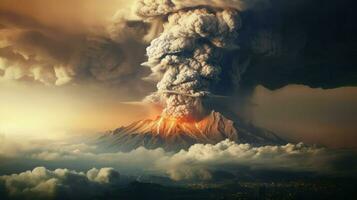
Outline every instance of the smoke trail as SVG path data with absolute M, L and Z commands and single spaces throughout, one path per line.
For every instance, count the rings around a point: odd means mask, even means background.
M 148 61 L 141 65 L 151 68 L 152 74 L 145 79 L 158 80 L 157 91 L 146 98 L 147 101 L 154 102 L 158 102 L 164 105 L 163 116 L 169 116 L 181 119 L 190 119 L 198 117 L 203 114 L 202 103 L 202 98 L 212 95 L 210 90 L 215 83 L 219 80 L 219 76 L 222 70 L 221 62 L 223 53 L 226 50 L 236 49 L 235 41 L 238 35 L 238 30 L 241 24 L 240 17 L 236 8 L 218 8 L 208 7 L 205 3 L 202 7 L 197 7 L 199 2 L 192 7 L 178 6 L 174 2 L 169 0 L 161 1 L 147 1 L 143 0 L 138 2 L 138 7 L 137 12 L 140 16 L 148 18 L 148 17 L 167 16 L 167 21 L 163 24 L 164 29 L 160 36 L 152 41 L 147 50 Z

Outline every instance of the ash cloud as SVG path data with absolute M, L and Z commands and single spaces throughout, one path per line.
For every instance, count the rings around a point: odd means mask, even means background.
M 1 37 L 0 48 L 0 80 L 36 81 L 49 85 L 84 84 L 88 82 L 112 84 L 118 87 L 135 86 L 137 91 L 145 93 L 151 90 L 151 83 L 142 80 L 150 71 L 139 64 L 145 60 L 145 46 L 162 31 L 162 25 L 168 16 L 181 10 L 189 10 L 193 8 L 218 8 L 238 10 L 242 23 L 237 40 L 233 44 L 241 48 L 226 54 L 220 66 L 222 70 L 217 83 L 212 84 L 211 91 L 218 95 L 249 97 L 253 89 L 258 85 L 274 90 L 289 84 L 303 84 L 312 87 L 332 88 L 356 85 L 356 63 L 354 48 L 356 27 L 354 21 L 355 13 L 352 7 L 353 1 L 340 2 L 328 0 L 288 2 L 280 0 L 259 0 L 253 1 L 219 0 L 203 1 L 199 0 L 189 1 L 184 0 L 146 1 L 137 1 L 136 9 L 138 14 L 145 17 L 141 19 L 128 19 L 120 9 L 116 18 L 109 24 L 101 24 L 90 27 L 72 22 L 56 22 L 55 14 L 43 12 L 44 8 L 50 6 L 40 1 L 34 2 L 35 6 L 41 6 L 43 17 L 30 14 L 24 8 L 11 9 L 6 5 L 12 3 L 4 1 L 0 5 L 0 33 Z M 84 15 L 88 21 L 98 21 L 96 12 L 92 16 L 86 11 Z M 67 8 L 70 3 L 65 1 L 59 10 Z M 53 20 L 49 23 L 44 20 L 43 15 Z M 90 7 L 97 3 L 90 1 Z M 74 16 L 61 16 L 68 19 Z
M 149 61 L 144 65 L 149 65 L 154 73 L 147 79 L 162 80 L 157 86 L 159 92 L 148 97 L 148 101 L 160 102 L 166 106 L 164 113 L 181 116 L 194 115 L 202 111 L 202 105 L 209 104 L 222 112 L 236 109 L 245 117 L 245 109 L 249 106 L 251 95 L 256 86 L 261 85 L 272 90 L 278 89 L 290 84 L 303 84 L 311 87 L 330 88 L 345 86 L 355 86 L 357 78 L 355 53 L 352 46 L 356 43 L 354 35 L 357 29 L 352 19 L 355 18 L 354 10 L 345 7 L 345 3 L 333 1 L 310 1 L 288 2 L 278 0 L 264 1 L 183 1 L 168 1 L 138 1 L 137 14 L 147 19 L 155 19 L 160 18 L 166 20 L 166 27 L 164 26 L 163 34 L 153 40 L 147 51 Z M 200 57 L 192 53 L 192 40 L 189 44 L 178 40 L 187 37 L 184 41 L 195 39 L 188 34 L 180 34 L 180 38 L 168 37 L 170 31 L 180 33 L 168 20 L 179 13 L 191 12 L 196 9 L 201 10 L 207 9 L 214 13 L 224 10 L 236 10 L 240 17 L 239 30 L 234 31 L 236 39 L 230 40 L 230 34 L 221 33 L 222 38 L 228 39 L 230 46 L 237 46 L 241 48 L 232 50 L 223 46 L 212 44 L 212 35 L 199 36 L 205 41 L 209 41 L 212 49 L 219 52 L 220 56 L 211 55 L 216 62 L 212 66 L 218 71 L 205 88 L 200 84 L 194 85 L 190 88 L 180 89 L 173 77 L 178 77 L 179 71 L 201 84 L 200 78 L 207 79 L 197 71 L 195 79 L 183 70 L 168 70 L 157 64 L 156 59 L 166 61 L 164 53 L 166 47 L 168 57 L 179 57 L 182 64 L 188 58 Z M 214 96 L 229 96 L 229 100 L 224 100 L 209 98 L 210 94 Z M 197 49 L 201 48 L 200 40 L 195 40 L 194 45 Z M 169 42 L 171 44 L 182 44 L 182 46 L 162 45 Z M 163 64 L 171 67 L 178 65 L 167 62 Z M 186 24 L 181 30 L 189 29 L 190 25 Z M 154 52 L 155 46 L 162 51 Z
M 145 0 L 138 0 L 136 5 L 138 8 L 137 13 L 142 16 L 152 16 L 150 17 L 157 16 L 166 15 L 170 13 L 176 12 L 183 9 L 189 8 L 193 8 L 202 6 L 206 6 L 214 8 L 232 8 L 238 10 L 245 10 L 253 7 L 260 6 L 268 6 L 271 2 L 268 0 L 166 0 L 162 1 L 158 0 L 149 1 Z
M 105 48 L 104 52 L 114 51 L 118 48 L 125 52 L 113 53 L 119 58 L 112 58 L 116 63 L 117 68 L 131 68 L 130 73 L 138 83 L 143 76 L 142 69 L 139 65 L 125 66 L 133 60 L 129 55 L 144 56 L 135 60 L 145 61 L 144 54 L 139 54 L 139 49 L 144 53 L 146 44 L 141 42 L 144 37 L 147 42 L 159 34 L 163 21 L 157 20 L 158 16 L 168 15 L 179 10 L 195 7 L 232 8 L 241 11 L 240 15 L 243 23 L 238 42 L 240 47 L 239 56 L 236 52 L 230 56 L 238 57 L 242 60 L 249 60 L 249 66 L 241 78 L 240 85 L 245 88 L 253 87 L 260 84 L 270 89 L 276 89 L 288 84 L 302 84 L 314 87 L 333 88 L 348 85 L 355 85 L 356 76 L 353 46 L 356 42 L 354 38 L 356 28 L 353 20 L 355 16 L 352 6 L 347 6 L 353 1 L 339 2 L 328 0 L 289 2 L 278 0 L 265 1 L 261 0 L 252 1 L 218 0 L 205 1 L 197 0 L 193 1 L 179 0 L 167 1 L 138 1 L 136 7 L 139 15 L 148 16 L 155 19 L 155 26 L 150 25 L 142 19 L 128 20 L 118 10 L 118 15 L 112 23 L 90 28 L 86 27 L 81 30 L 74 28 L 63 27 L 63 22 L 48 24 L 39 16 L 32 16 L 20 9 L 9 9 L 6 1 L 1 4 L 0 15 L 1 53 L 2 63 L 0 71 L 1 77 L 8 79 L 33 80 L 45 83 L 55 84 L 58 78 L 58 84 L 63 84 L 80 79 L 91 78 L 96 79 L 89 70 L 77 75 L 77 67 L 73 67 L 73 62 L 78 63 L 81 50 L 93 45 L 89 38 L 100 36 L 98 40 L 104 40 L 117 48 Z M 122 42 L 130 40 L 141 41 L 131 44 L 138 48 L 126 53 L 127 44 L 122 46 Z M 110 71 L 105 66 L 114 64 L 101 61 L 104 70 Z M 103 53 L 97 52 L 92 58 L 103 57 Z M 98 21 L 92 17 L 87 16 L 88 20 Z M 120 80 L 127 74 L 115 77 Z M 52 19 L 51 13 L 45 13 Z M 221 85 L 228 83 L 221 80 Z M 76 25 L 81 28 L 83 24 Z M 36 1 L 36 6 L 41 1 Z M 71 22 L 71 26 L 77 26 Z M 149 32 L 150 37 L 145 36 Z

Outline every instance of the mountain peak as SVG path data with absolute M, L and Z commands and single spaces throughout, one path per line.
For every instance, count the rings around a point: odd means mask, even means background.
M 160 116 L 155 119 L 151 119 L 141 120 L 124 127 L 119 128 L 99 138 L 98 143 L 106 148 L 115 150 L 128 151 L 143 146 L 146 148 L 151 149 L 162 147 L 166 150 L 175 151 L 182 149 L 186 149 L 190 146 L 196 143 L 211 144 L 215 144 L 223 140 L 228 139 L 237 142 L 273 143 L 275 143 L 280 140 L 278 137 L 271 133 L 267 133 L 266 130 L 263 135 L 260 129 L 256 129 L 257 134 L 250 133 L 244 128 L 237 127 L 233 121 L 228 119 L 218 112 L 212 111 L 209 115 L 198 121 L 183 121 L 178 119 Z

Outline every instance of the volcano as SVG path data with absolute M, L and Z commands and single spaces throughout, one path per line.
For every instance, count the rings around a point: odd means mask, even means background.
M 158 117 L 155 119 L 150 119 L 138 121 L 126 126 L 121 127 L 112 131 L 109 131 L 97 139 L 96 144 L 107 150 L 118 151 L 129 151 L 142 146 L 148 149 L 162 148 L 168 151 L 177 151 L 181 149 L 187 149 L 192 145 L 197 143 L 206 144 L 215 144 L 225 139 L 229 139 L 238 143 L 249 143 L 256 146 L 274 144 L 274 145 L 287 143 L 272 132 L 256 127 L 248 123 L 238 123 L 228 119 L 218 112 L 212 111 L 211 113 L 201 120 L 196 122 L 183 121 L 173 118 L 168 118 Z

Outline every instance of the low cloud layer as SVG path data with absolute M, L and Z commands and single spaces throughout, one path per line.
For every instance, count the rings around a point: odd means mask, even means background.
M 225 140 L 215 145 L 205 144 L 196 144 L 192 146 L 187 150 L 182 150 L 178 153 L 166 152 L 162 149 L 149 150 L 142 147 L 127 153 L 121 152 L 107 153 L 98 147 L 82 143 L 75 144 L 67 143 L 32 143 L 31 148 L 25 148 L 26 145 L 17 143 L 21 147 L 16 153 L 12 148 L 16 143 L 6 146 L 7 141 L 3 141 L 0 156 L 4 158 L 13 160 L 22 159 L 26 162 L 30 162 L 37 165 L 50 166 L 54 166 L 64 168 L 73 168 L 77 170 L 88 169 L 94 167 L 112 167 L 121 173 L 130 174 L 154 174 L 162 176 L 167 176 L 174 180 L 209 180 L 214 178 L 214 172 L 219 171 L 223 171 L 231 173 L 240 173 L 240 170 L 257 171 L 269 171 L 269 170 L 294 173 L 297 172 L 309 172 L 319 174 L 338 174 L 342 175 L 354 172 L 357 168 L 355 160 L 356 156 L 355 152 L 345 151 L 335 151 L 317 147 L 307 146 L 301 143 L 297 144 L 290 144 L 279 146 L 270 146 L 254 147 L 248 144 L 237 144 L 229 140 Z M 1 164 L 0 169 L 9 168 L 11 164 Z M 345 162 L 350 163 L 347 165 L 340 165 Z
M 269 177 L 281 178 L 279 174 L 288 175 L 308 174 L 312 177 L 315 176 L 350 177 L 355 175 L 357 171 L 356 152 L 345 150 L 331 150 L 324 148 L 305 145 L 301 143 L 297 144 L 289 144 L 278 146 L 270 146 L 254 147 L 248 144 L 240 144 L 227 140 L 221 142 L 215 145 L 207 144 L 196 144 L 187 149 L 176 153 L 172 152 L 167 152 L 160 148 L 151 150 L 141 147 L 129 152 L 107 152 L 97 146 L 80 142 L 56 141 L 26 141 L 12 140 L 1 137 L 0 143 L 0 197 L 12 199 L 68 199 L 94 199 L 104 197 L 108 194 L 125 196 L 123 192 L 125 187 L 134 180 L 154 182 L 162 180 L 166 183 L 176 184 L 191 183 L 214 183 L 221 180 L 248 180 L 243 177 L 262 177 L 262 174 L 269 174 Z
M 66 169 L 57 169 L 52 171 L 47 169 L 44 167 L 37 167 L 31 170 L 16 174 L 0 176 L 0 187 L 4 186 L 7 193 L 8 198 L 15 199 L 79 199 L 92 198 L 101 193 L 105 190 L 114 185 L 119 183 L 119 173 L 111 168 L 104 168 L 98 169 L 94 168 L 87 171 L 86 173 L 82 172 L 78 172 Z

